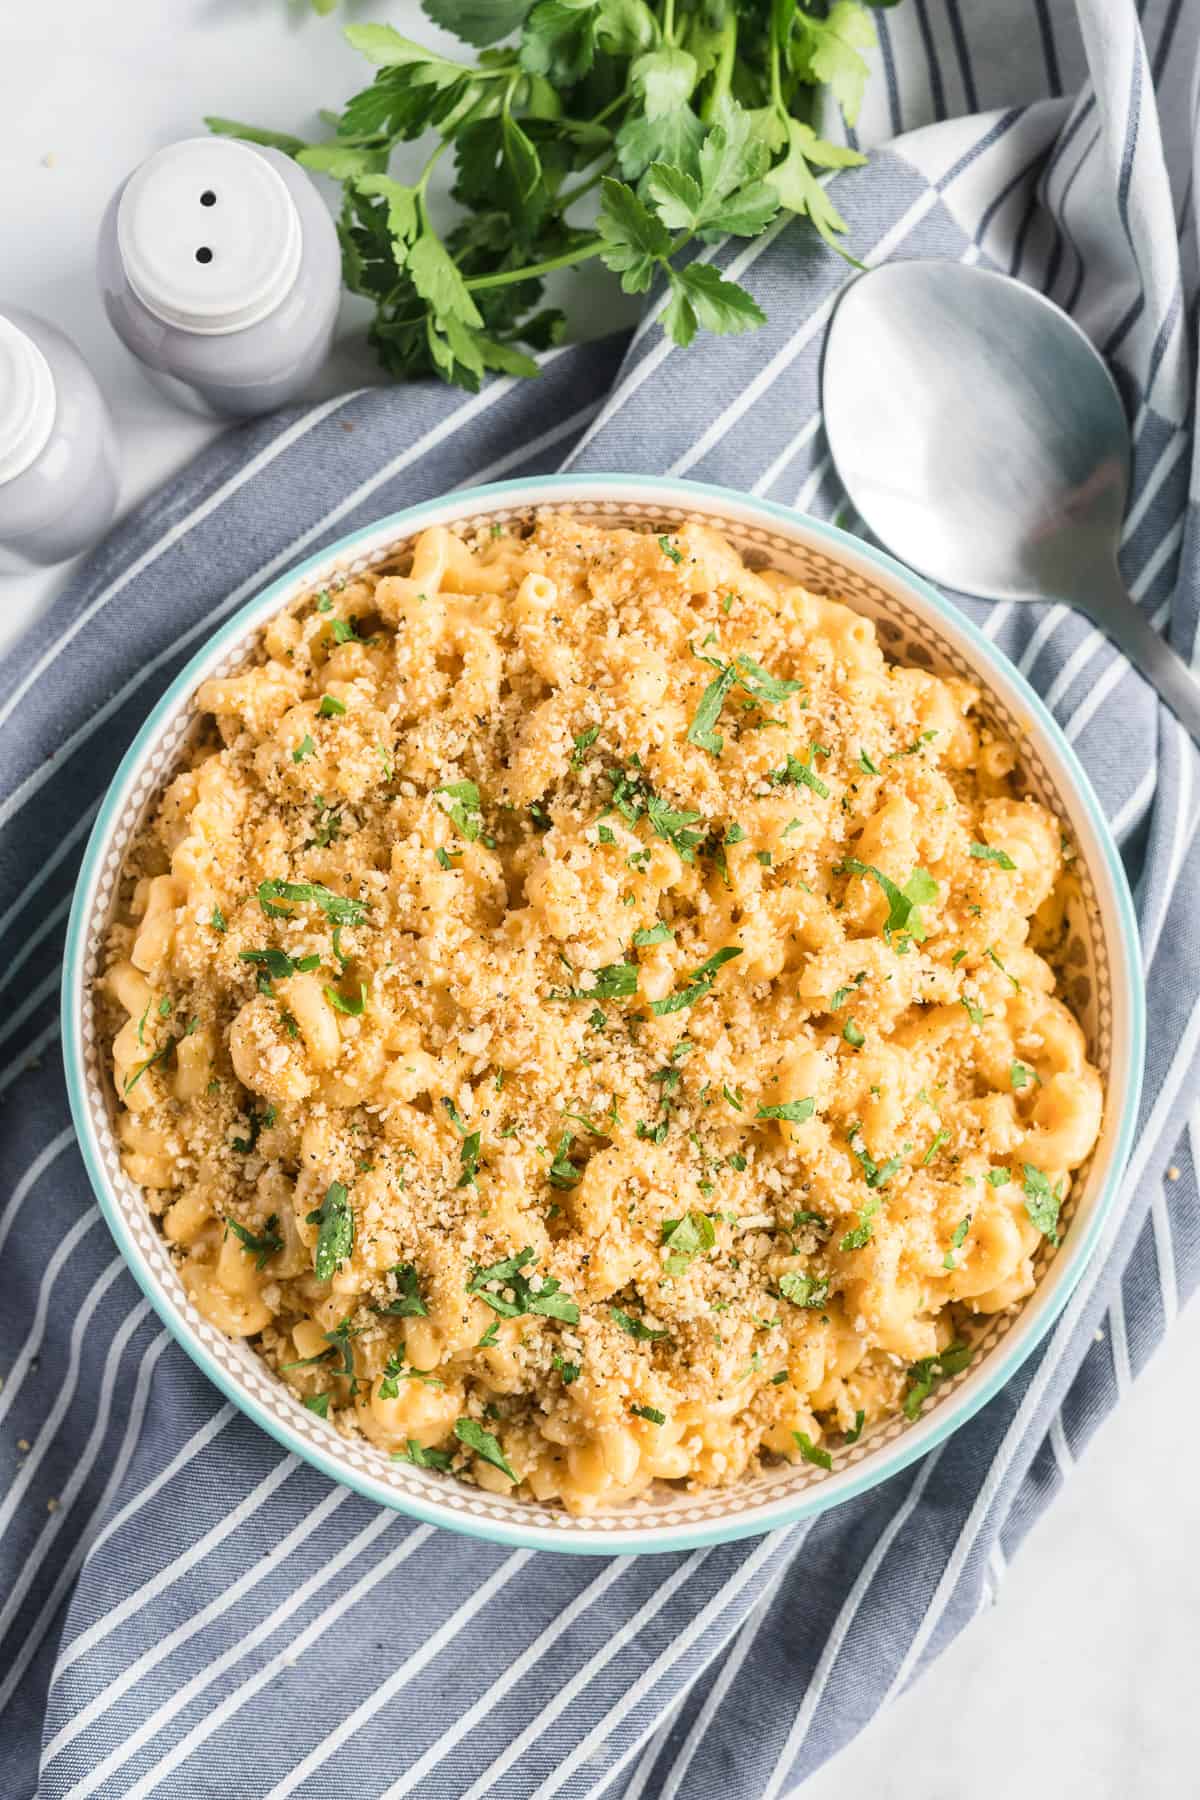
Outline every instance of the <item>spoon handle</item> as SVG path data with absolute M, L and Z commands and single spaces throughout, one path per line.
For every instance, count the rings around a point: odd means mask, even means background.
M 1152 626 L 1140 610 L 1114 566 L 1099 579 L 1084 584 L 1076 603 L 1091 617 L 1163 699 L 1195 741 L 1200 742 L 1200 677 Z

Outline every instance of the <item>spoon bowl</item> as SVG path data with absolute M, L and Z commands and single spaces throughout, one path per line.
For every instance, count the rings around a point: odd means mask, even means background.
M 1087 335 L 1051 301 L 1013 278 L 963 264 L 932 260 L 890 263 L 851 282 L 839 304 L 829 333 L 823 369 L 823 414 L 833 460 L 853 505 L 878 539 L 919 572 L 968 594 L 1005 601 L 1058 600 L 1084 611 L 1125 652 L 1194 734 L 1200 737 L 1200 684 L 1140 612 L 1119 575 L 1117 558 L 1130 475 L 1130 431 L 1117 387 Z

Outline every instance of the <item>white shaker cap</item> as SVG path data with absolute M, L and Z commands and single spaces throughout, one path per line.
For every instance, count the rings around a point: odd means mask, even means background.
M 239 141 L 214 136 L 183 140 L 153 155 L 132 174 L 122 194 L 117 219 L 118 244 L 127 280 L 146 308 L 165 323 L 198 333 L 216 335 L 244 329 L 263 319 L 282 302 L 296 281 L 302 254 L 301 227 L 296 205 L 281 175 L 266 158 Z
M 41 349 L 7 317 L 0 313 L 0 483 L 6 483 L 23 473 L 39 457 L 53 430 L 57 404 L 53 373 Z

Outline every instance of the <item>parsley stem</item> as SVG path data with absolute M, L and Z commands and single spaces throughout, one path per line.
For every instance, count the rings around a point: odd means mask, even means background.
M 772 105 L 779 111 L 784 112 L 781 84 L 780 49 L 778 42 L 773 36 L 770 53 L 770 88 Z
M 667 43 L 674 43 L 674 0 L 664 0 L 662 23 L 662 31 L 664 39 Z
M 598 236 L 581 247 L 542 262 L 515 269 L 467 279 L 465 284 L 469 291 L 514 284 L 535 278 L 558 269 L 568 267 L 599 254 L 603 246 L 602 241 Z
M 721 101 L 729 94 L 736 53 L 738 31 L 737 16 L 731 9 L 726 14 L 721 28 L 718 53 L 711 86 L 701 108 L 701 117 L 704 123 L 711 124 Z
M 426 187 L 430 176 L 438 160 L 449 146 L 452 140 L 444 137 L 436 146 L 425 163 L 415 184 L 415 191 L 424 198 Z

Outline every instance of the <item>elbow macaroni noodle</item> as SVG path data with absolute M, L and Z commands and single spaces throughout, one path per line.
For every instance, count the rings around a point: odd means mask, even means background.
M 407 1459 L 582 1512 L 623 1501 L 656 1480 L 725 1485 L 778 1458 L 812 1460 L 903 1404 L 913 1416 L 934 1381 L 961 1365 L 972 1318 L 1014 1305 L 1034 1286 L 1034 1257 L 1100 1128 L 1103 1094 L 1079 1025 L 1055 990 L 1074 878 L 1057 819 L 1022 793 L 1014 748 L 987 728 L 969 683 L 887 663 L 868 620 L 770 570 L 753 572 L 717 533 L 693 523 L 662 537 L 553 515 L 467 543 L 440 527 L 419 537 L 406 573 L 374 573 L 313 596 L 266 627 L 257 664 L 198 690 L 207 735 L 134 846 L 104 982 L 124 1165 L 159 1218 L 193 1303 L 224 1332 L 250 1339 L 311 1410 Z

